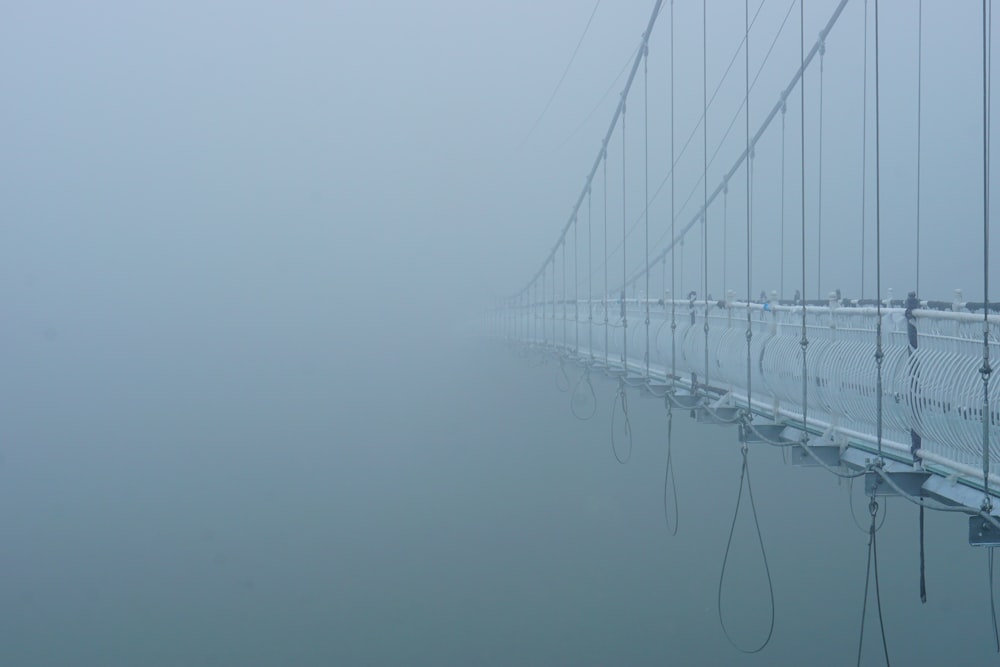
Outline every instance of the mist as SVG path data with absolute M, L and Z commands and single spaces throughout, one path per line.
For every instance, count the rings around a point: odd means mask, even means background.
M 482 334 L 474 324 L 489 308 L 520 293 L 548 258 L 585 184 L 654 3 L 598 3 L 575 2 L 247 2 L 41 2 L 7 3 L 0 18 L 0 440 L 0 665 L 508 665 L 843 664 L 855 657 L 867 535 L 863 493 L 815 472 L 786 467 L 777 451 L 753 452 L 760 513 L 775 590 L 776 638 L 766 653 L 744 657 L 726 643 L 717 619 L 716 586 L 740 473 L 735 434 L 676 415 L 679 534 L 664 525 L 664 410 L 660 402 L 634 402 L 634 459 L 616 466 L 608 440 L 615 385 L 595 379 L 594 418 L 575 420 L 559 385 L 575 373 Z M 912 2 L 882 1 L 881 195 L 875 195 L 873 78 L 864 83 L 864 2 L 850 2 L 826 44 L 822 135 L 816 71 L 806 73 L 805 132 L 797 92 L 788 99 L 784 155 L 774 123 L 755 149 L 752 240 L 747 248 L 745 171 L 708 210 L 712 266 L 705 269 L 697 225 L 678 252 L 675 293 L 791 294 L 805 282 L 807 298 L 876 297 L 875 266 L 881 266 L 881 297 L 918 288 L 923 299 L 983 299 L 980 15 L 973 3 L 924 2 L 919 199 L 915 169 L 917 30 Z M 615 131 L 607 148 L 608 184 L 596 186 L 578 217 L 568 296 L 599 299 L 646 266 L 643 226 L 648 212 L 652 256 L 698 213 L 704 186 L 713 191 L 765 118 L 799 64 L 798 5 L 751 1 L 750 77 L 760 70 L 744 117 L 743 57 L 725 74 L 745 32 L 743 3 L 709 2 L 706 44 L 701 41 L 701 3 L 676 1 L 674 10 L 676 69 L 671 82 L 667 15 L 651 34 L 647 68 L 627 99 L 627 135 Z M 901 501 L 892 505 L 881 538 L 889 562 L 883 593 L 894 660 L 985 661 L 992 651 L 982 554 L 967 547 L 964 521 L 929 517 L 930 602 L 915 602 L 915 514 Z M 732 564 L 733 632 L 747 642 L 760 635 L 767 594 L 747 518 L 742 514 Z M 838 3 L 825 0 L 805 6 L 806 49 Z M 671 289 L 665 269 L 651 272 L 650 295 Z M 712 101 L 702 149 L 702 74 Z M 881 210 L 881 257 L 875 256 L 875 210 Z

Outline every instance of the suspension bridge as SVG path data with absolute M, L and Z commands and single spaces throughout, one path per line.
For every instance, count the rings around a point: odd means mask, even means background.
M 970 546 L 1000 547 L 1000 395 L 991 365 L 1000 352 L 1000 304 L 989 301 L 989 166 L 991 10 L 984 0 L 976 33 L 981 83 L 977 97 L 953 102 L 973 106 L 981 116 L 982 145 L 971 159 L 981 178 L 980 217 L 964 233 L 966 262 L 982 282 L 982 297 L 968 301 L 958 289 L 937 300 L 921 298 L 921 148 L 932 130 L 922 125 L 923 2 L 907 4 L 904 11 L 917 14 L 915 214 L 905 229 L 915 241 L 913 284 L 897 297 L 885 285 L 881 273 L 895 259 L 883 236 L 882 136 L 886 121 L 880 110 L 880 3 L 842 0 L 824 4 L 825 18 L 815 39 L 805 33 L 806 2 L 785 3 L 771 27 L 757 22 L 765 2 L 743 3 L 741 40 L 735 45 L 708 44 L 708 3 L 699 4 L 700 22 L 675 25 L 675 3 L 656 0 L 639 42 L 618 103 L 568 217 L 538 269 L 520 290 L 498 301 L 482 318 L 482 331 L 514 345 L 521 354 L 555 361 L 574 415 L 587 420 L 597 408 L 593 381 L 615 383 L 611 444 L 616 460 L 627 464 L 632 445 L 627 413 L 630 394 L 662 401 L 671 418 L 675 411 L 706 423 L 733 427 L 749 489 L 748 452 L 759 446 L 785 447 L 796 465 L 819 467 L 840 478 L 863 478 L 870 503 L 869 565 L 874 564 L 876 599 L 878 573 L 876 531 L 880 499 L 889 495 L 907 500 L 924 509 L 966 515 Z M 863 39 L 858 160 L 850 172 L 823 177 L 823 142 L 847 143 L 823 117 L 824 64 L 839 38 Z M 823 237 L 823 183 L 856 182 L 859 192 L 858 220 L 839 220 Z M 712 107 L 725 80 L 742 79 L 733 120 L 711 128 Z M 824 239 L 848 236 L 847 228 L 857 231 L 859 263 L 824 250 Z M 707 53 L 736 47 L 714 91 L 709 87 Z M 701 60 L 701 87 L 676 90 L 676 60 L 688 67 Z M 798 13 L 796 60 L 771 59 L 776 44 L 793 30 Z M 778 96 L 768 100 L 754 89 L 763 71 L 785 78 Z M 668 87 L 669 108 L 652 115 L 649 110 L 649 81 Z M 678 32 L 701 32 L 700 54 L 675 53 Z M 675 98 L 690 102 L 700 97 L 700 114 L 688 115 L 686 127 L 677 127 Z M 660 187 L 650 193 L 650 159 L 669 151 Z M 669 142 L 650 147 L 650 122 L 668 126 Z M 832 286 L 849 272 L 860 293 L 848 297 Z M 640 128 L 629 143 L 625 122 L 638 104 Z M 754 646 L 733 645 L 749 653 L 766 647 L 770 633 Z M 665 57 L 652 59 L 654 35 Z M 665 69 L 662 76 L 650 75 L 651 64 Z M 745 495 L 742 476 L 736 511 Z M 758 164 L 769 152 L 771 169 Z

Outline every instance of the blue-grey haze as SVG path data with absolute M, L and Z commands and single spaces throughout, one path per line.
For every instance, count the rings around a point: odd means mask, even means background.
M 564 0 L 508 2 L 136 2 L 45 0 L 0 6 L 0 642 L 0 666 L 846 664 L 856 649 L 867 540 L 851 519 L 848 489 L 822 472 L 785 467 L 775 449 L 753 449 L 750 466 L 778 602 L 775 641 L 760 656 L 740 656 L 725 643 L 716 620 L 716 585 L 740 472 L 735 433 L 677 417 L 675 450 L 682 528 L 672 539 L 662 524 L 665 409 L 658 402 L 632 401 L 635 454 L 627 467 L 615 465 L 608 441 L 612 384 L 597 383 L 598 412 L 590 423 L 573 420 L 552 366 L 537 367 L 497 344 L 466 339 L 467 322 L 498 297 L 518 291 L 538 267 L 568 215 L 615 104 L 621 79 L 600 99 L 637 45 L 653 2 L 603 2 L 562 89 L 529 141 L 523 142 L 578 38 L 593 4 Z M 982 153 L 979 4 L 924 0 L 921 296 L 982 298 Z M 824 244 L 816 245 L 818 74 L 807 74 L 807 291 L 861 293 L 861 237 L 866 237 L 866 296 L 874 296 L 873 77 L 869 59 L 867 227 L 861 225 L 863 1 L 853 0 L 828 40 L 824 68 Z M 982 664 L 991 657 L 985 554 L 966 546 L 965 521 L 953 516 L 928 517 L 928 605 L 918 602 L 915 509 L 894 500 L 879 538 L 883 601 L 892 657 L 901 664 Z M 916 2 L 884 0 L 881 43 L 883 284 L 900 296 L 915 285 Z M 756 151 L 752 290 L 793 290 L 801 277 L 798 102 L 789 100 L 786 199 L 780 198 L 778 125 Z M 676 121 L 678 150 L 701 114 L 701 3 L 676 0 Z M 655 190 L 669 169 L 669 23 L 662 15 L 649 43 L 650 181 Z M 758 556 L 745 514 L 738 525 L 731 575 L 732 626 L 740 638 L 756 638 L 765 611 Z M 751 126 L 759 124 L 798 64 L 798 23 L 786 25 L 750 99 Z M 714 87 L 743 34 L 743 2 L 709 2 L 708 80 Z M 713 269 L 708 291 L 746 290 L 742 171 L 728 197 L 727 285 Z M 644 209 L 641 87 L 628 103 L 626 216 L 633 221 Z M 710 153 L 743 99 L 742 57 L 708 113 Z M 758 68 L 790 2 L 766 0 L 750 40 L 751 69 Z M 701 196 L 680 207 L 702 172 L 699 134 L 676 169 L 678 220 L 690 219 Z M 609 146 L 609 225 L 621 233 L 621 139 Z M 712 188 L 744 146 L 741 116 L 708 171 Z M 816 0 L 806 6 L 806 42 L 813 41 L 836 3 Z M 703 280 L 697 244 L 691 242 L 680 280 L 686 290 Z M 664 192 L 649 208 L 653 240 L 667 230 L 670 201 Z M 630 272 L 642 264 L 641 226 L 627 243 Z M 871 615 L 865 649 L 871 663 L 879 654 Z M 784 249 L 777 240 L 782 205 L 790 225 Z M 709 243 L 721 248 L 721 228 L 712 224 Z M 602 220 L 594 190 L 595 241 Z

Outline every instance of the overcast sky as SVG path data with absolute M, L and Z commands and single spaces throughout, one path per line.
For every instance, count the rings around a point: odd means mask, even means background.
M 653 2 L 602 2 L 560 92 L 529 137 L 594 7 L 592 2 L 336 2 L 9 3 L 0 22 L 0 73 L 5 91 L 0 188 L 2 294 L 9 327 L 57 331 L 82 312 L 104 322 L 131 320 L 147 312 L 153 323 L 254 312 L 286 322 L 328 321 L 334 310 L 391 308 L 422 317 L 438 304 L 469 304 L 520 289 L 543 261 L 576 200 L 625 81 L 616 77 L 633 55 Z M 981 294 L 981 114 L 978 4 L 925 2 L 923 96 L 922 297 L 947 299 L 960 286 L 970 299 Z M 818 216 L 818 72 L 807 74 L 807 296 L 840 287 L 849 296 L 860 293 L 863 2 L 850 2 L 828 40 L 824 72 L 823 275 L 814 275 Z M 884 0 L 882 7 L 882 147 L 883 285 L 904 294 L 915 283 L 916 3 Z M 754 294 L 761 289 L 791 291 L 800 282 L 798 104 L 794 92 L 787 119 L 785 253 L 780 252 L 780 125 L 776 122 L 761 141 L 754 173 Z M 665 187 L 649 209 L 652 251 L 661 249 L 669 218 L 669 8 L 667 3 L 653 33 L 649 58 L 649 190 Z M 751 96 L 751 129 L 757 128 L 798 65 L 798 7 L 773 0 L 764 3 L 750 38 L 751 77 L 774 39 L 775 47 Z M 677 148 L 694 131 L 701 111 L 701 4 L 679 1 L 675 11 Z M 710 156 L 735 117 L 735 125 L 709 168 L 710 192 L 744 146 L 741 54 L 708 114 Z M 711 93 L 738 47 L 745 16 L 742 2 L 712 2 L 708 19 L 708 85 Z M 644 208 L 643 84 L 641 67 L 627 109 L 626 214 L 631 225 Z M 739 171 L 727 197 L 726 288 L 745 292 L 745 245 L 745 175 Z M 701 130 L 677 166 L 677 224 L 688 222 L 700 203 Z M 866 297 L 874 290 L 874 87 L 869 77 Z M 620 130 L 609 145 L 609 227 L 613 245 L 622 225 Z M 827 0 L 806 6 L 807 49 L 837 3 Z M 603 291 L 600 196 L 594 189 L 595 291 Z M 703 279 L 693 238 L 685 256 L 684 288 Z M 644 262 L 641 222 L 627 244 L 629 274 Z M 711 247 L 722 245 L 722 201 L 709 210 Z M 721 255 L 710 257 L 710 292 L 722 292 Z M 620 254 L 609 261 L 611 290 L 622 270 Z M 581 228 L 579 283 L 586 286 Z M 785 256 L 786 285 L 778 285 L 781 256 Z

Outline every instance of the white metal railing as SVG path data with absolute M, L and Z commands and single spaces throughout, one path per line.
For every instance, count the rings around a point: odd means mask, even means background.
M 673 368 L 689 387 L 692 380 L 747 401 L 747 312 L 751 327 L 749 376 L 755 405 L 770 405 L 783 415 L 802 414 L 802 316 L 805 311 L 806 337 L 806 397 L 810 422 L 875 442 L 877 418 L 875 335 L 878 312 L 875 307 L 799 306 L 760 303 L 665 300 L 650 300 L 649 359 L 651 374 L 666 379 Z M 910 312 L 917 332 L 916 348 L 909 344 L 905 309 L 887 306 L 881 310 L 883 335 L 883 440 L 898 453 L 909 449 L 913 433 L 920 438 L 920 455 L 966 472 L 981 469 L 983 438 L 983 315 L 969 312 L 917 309 Z M 532 344 L 543 344 L 620 364 L 627 335 L 629 369 L 640 372 L 646 367 L 646 299 L 626 299 L 627 329 L 622 324 L 620 300 L 546 303 L 544 320 L 541 304 L 526 304 L 503 312 L 497 327 L 507 336 Z M 991 469 L 1000 471 L 1000 380 L 996 377 L 989 386 L 989 440 Z M 1000 314 L 987 316 L 990 359 L 1000 359 Z M 607 345 L 605 349 L 605 307 L 608 314 Z M 675 314 L 676 329 L 671 327 L 671 308 Z M 578 305 L 579 321 L 572 319 Z

